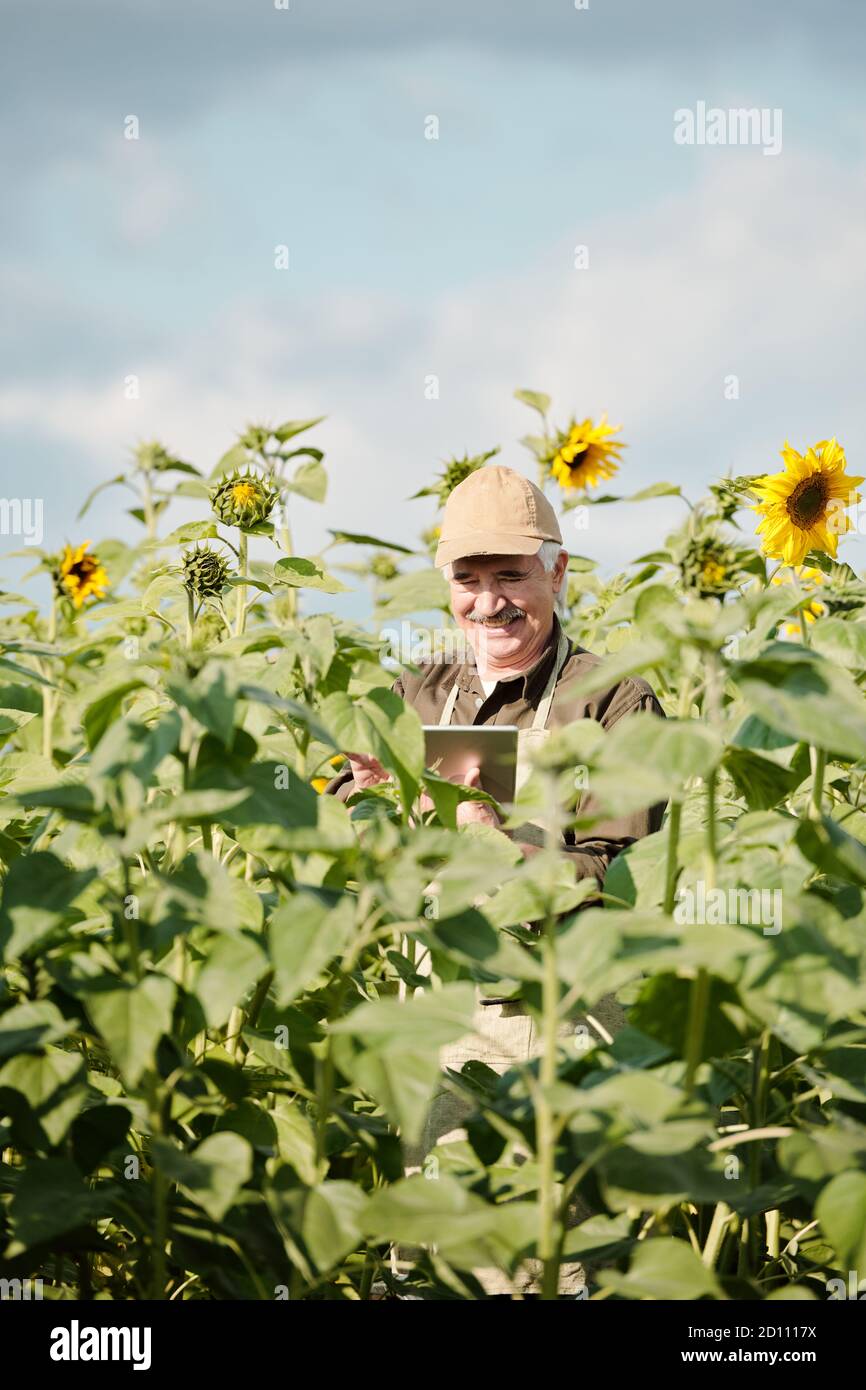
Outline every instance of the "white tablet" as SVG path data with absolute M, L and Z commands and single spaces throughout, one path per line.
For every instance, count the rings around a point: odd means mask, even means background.
M 426 767 L 446 779 L 462 780 L 474 766 L 480 769 L 481 788 L 502 804 L 514 802 L 515 789 L 518 727 L 514 726 L 479 725 L 455 726 L 424 725 Z

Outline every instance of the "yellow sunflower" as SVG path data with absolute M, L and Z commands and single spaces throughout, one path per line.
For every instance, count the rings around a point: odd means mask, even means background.
M 108 576 L 97 555 L 87 553 L 90 543 L 89 539 L 74 549 L 67 543 L 61 557 L 57 577 L 59 592 L 71 598 L 76 609 L 80 609 L 89 597 L 102 598 L 109 584 Z
M 823 572 L 813 567 L 801 566 L 794 570 L 779 571 L 772 577 L 771 584 L 776 585 L 790 584 L 796 580 L 804 589 L 826 582 L 826 577 Z M 802 610 L 807 624 L 812 623 L 826 611 L 824 604 L 816 599 L 811 601 L 807 607 Z M 786 634 L 793 637 L 801 636 L 799 621 L 786 622 L 784 629 Z
M 781 454 L 785 461 L 785 471 L 772 475 L 765 475 L 753 481 L 752 490 L 761 500 L 752 508 L 763 517 L 757 528 L 757 534 L 763 534 L 762 551 L 792 567 L 800 565 L 809 550 L 818 550 L 836 558 L 838 537 L 851 529 L 850 519 L 844 515 L 845 508 L 860 500 L 860 494 L 853 490 L 865 478 L 846 474 L 845 450 L 834 439 L 817 442 L 802 456 L 786 442 Z
M 599 482 L 613 477 L 619 466 L 619 452 L 627 446 L 622 442 L 610 440 L 611 436 L 623 427 L 608 425 L 606 412 L 595 426 L 590 418 L 579 423 L 573 422 L 566 434 L 561 436 L 550 466 L 550 474 L 564 489 L 576 488 L 585 489 L 596 486 Z

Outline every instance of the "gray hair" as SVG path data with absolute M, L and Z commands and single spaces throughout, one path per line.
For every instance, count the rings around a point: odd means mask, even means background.
M 544 540 L 536 553 L 545 572 L 551 573 L 556 565 L 558 557 L 564 549 L 560 542 L 553 540 Z M 567 590 L 567 571 L 561 587 L 555 598 L 555 606 L 557 614 L 562 618 L 565 613 L 565 601 Z M 453 563 L 449 562 L 441 568 L 445 579 L 450 581 L 453 574 Z

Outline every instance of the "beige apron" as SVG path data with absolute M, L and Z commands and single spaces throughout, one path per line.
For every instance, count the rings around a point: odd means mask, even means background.
M 541 1041 L 536 1023 L 521 1001 L 483 1003 L 484 992 L 479 985 L 472 1032 L 440 1049 L 440 1067 L 459 1070 L 468 1060 L 478 1060 L 500 1073 L 540 1055 Z M 462 1123 L 474 1105 L 442 1088 L 433 1098 L 420 1144 L 404 1147 L 407 1174 L 420 1170 L 433 1178 L 437 1170 L 432 1151 L 437 1144 L 467 1139 Z M 568 655 L 568 639 L 560 632 L 556 660 L 530 728 L 519 730 L 515 788 L 520 789 L 532 771 L 532 755 L 550 736 L 548 723 L 556 682 Z M 622 1008 L 611 994 L 599 1000 L 590 1016 L 562 1021 L 557 1035 L 576 1052 L 600 1041 L 609 1043 L 626 1021 Z M 496 1267 L 472 1271 L 489 1295 L 540 1291 L 541 1262 L 533 1259 L 526 1262 L 511 1279 Z M 560 1269 L 560 1294 L 575 1294 L 586 1286 L 586 1273 L 583 1265 L 568 1261 Z M 514 837 L 541 843 L 545 832 L 542 820 L 521 825 Z M 569 1224 L 573 1226 L 594 1213 L 578 1195 L 571 1205 Z M 440 725 L 450 725 L 458 693 L 457 682 L 451 688 L 439 721 Z M 429 951 L 416 965 L 419 974 L 431 974 Z M 397 1250 L 405 1259 L 409 1252 Z M 515 1157 L 530 1157 L 526 1152 Z

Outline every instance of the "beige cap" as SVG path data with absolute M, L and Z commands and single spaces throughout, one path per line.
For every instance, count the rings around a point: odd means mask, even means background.
M 563 541 L 554 509 L 540 489 L 515 470 L 498 465 L 480 467 L 452 490 L 445 504 L 440 536 L 434 564 L 441 567 L 462 557 L 484 554 L 535 554 L 544 540 Z

